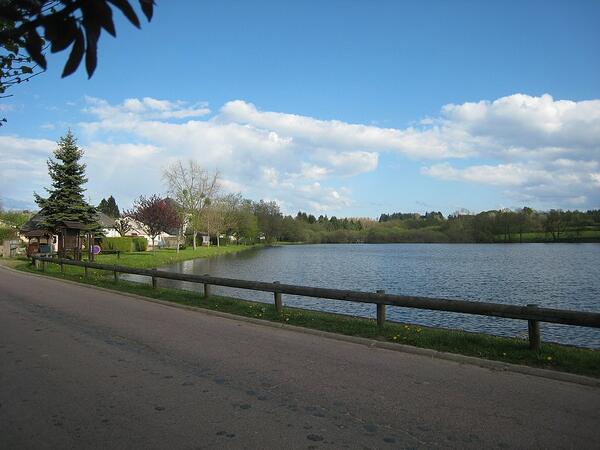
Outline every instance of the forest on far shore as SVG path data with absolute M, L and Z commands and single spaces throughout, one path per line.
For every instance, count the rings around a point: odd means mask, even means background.
M 264 241 L 270 242 L 313 243 L 505 243 L 548 242 L 600 242 L 600 210 L 576 211 L 566 211 L 555 209 L 548 211 L 537 211 L 527 207 L 514 210 L 492 210 L 479 213 L 458 212 L 445 216 L 440 212 L 414 213 L 382 213 L 378 219 L 366 218 L 340 218 L 324 215 L 316 216 L 300 211 L 294 216 L 282 214 L 277 202 L 254 201 L 246 199 L 238 194 L 225 196 L 211 204 L 199 218 L 199 222 L 196 229 L 210 234 L 215 244 L 218 236 L 237 236 L 236 243 L 249 244 Z M 0 242 L 7 238 L 14 238 L 20 226 L 33 214 L 28 211 L 3 211 L 0 206 Z M 121 215 L 112 195 L 109 202 L 103 199 L 97 209 L 113 217 Z M 191 244 L 191 231 L 187 230 L 186 240 Z M 226 244 L 230 241 L 226 239 L 220 243 Z
M 445 217 L 441 212 L 380 214 L 379 220 L 359 218 L 351 219 L 322 216 L 316 217 L 300 212 L 294 217 L 282 217 L 278 239 L 286 241 L 321 243 L 507 243 L 532 242 L 600 242 L 600 210 L 576 211 L 566 211 L 560 210 L 538 211 L 526 207 L 516 210 L 492 210 L 479 213 L 457 212 Z

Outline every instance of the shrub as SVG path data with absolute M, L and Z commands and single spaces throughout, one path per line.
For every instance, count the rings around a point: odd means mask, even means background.
M 133 239 L 134 251 L 141 252 L 146 251 L 148 246 L 148 242 L 146 238 L 142 237 L 135 237 L 131 239 Z
M 132 237 L 109 237 L 104 239 L 103 237 L 101 247 L 105 250 L 117 250 L 123 252 L 131 252 L 134 247 L 134 242 Z

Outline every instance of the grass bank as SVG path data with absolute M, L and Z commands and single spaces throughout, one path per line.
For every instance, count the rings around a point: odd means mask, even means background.
M 198 247 L 195 251 L 193 248 L 188 248 L 178 251 L 175 249 L 160 249 L 155 252 L 151 251 L 140 252 L 122 253 L 118 256 L 115 254 L 101 254 L 96 256 L 95 262 L 105 264 L 120 265 L 129 267 L 144 268 L 155 268 L 187 260 L 217 256 L 242 252 L 247 250 L 261 247 L 263 245 L 231 245 L 225 246 Z
M 375 320 L 364 319 L 286 307 L 281 316 L 276 313 L 274 305 L 216 296 L 205 299 L 195 292 L 173 289 L 160 288 L 154 289 L 150 286 L 122 281 L 115 283 L 110 272 L 89 269 L 89 276 L 85 279 L 82 267 L 66 266 L 66 274 L 61 274 L 58 265 L 49 264 L 46 275 L 101 287 L 200 308 L 220 311 L 243 316 L 347 335 L 374 339 L 510 363 L 556 370 L 600 378 L 600 351 L 547 343 L 542 344 L 540 353 L 529 351 L 527 340 L 499 337 L 490 335 L 388 322 L 382 331 L 378 328 Z M 25 261 L 20 261 L 16 268 L 23 271 L 34 272 L 37 271 Z

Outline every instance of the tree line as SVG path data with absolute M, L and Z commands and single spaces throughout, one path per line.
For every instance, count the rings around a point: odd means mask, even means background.
M 445 217 L 441 212 L 381 214 L 378 220 L 367 218 L 339 218 L 335 216 L 315 215 L 300 211 L 294 216 L 283 214 L 276 202 L 246 200 L 240 193 L 222 195 L 206 200 L 204 207 L 195 218 L 195 229 L 209 234 L 217 245 L 220 236 L 234 236 L 239 243 L 251 243 L 263 238 L 267 242 L 343 243 L 487 243 L 600 241 L 600 210 L 576 211 L 566 211 L 555 209 L 547 211 L 537 211 L 527 207 L 514 210 L 507 209 L 486 211 L 480 213 L 456 212 Z M 188 237 L 195 231 L 188 229 Z

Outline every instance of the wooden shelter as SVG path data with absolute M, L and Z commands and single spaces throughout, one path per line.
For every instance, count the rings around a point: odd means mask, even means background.
M 114 220 L 102 213 L 97 213 L 96 217 L 97 223 L 92 225 L 74 221 L 65 221 L 60 223 L 53 232 L 43 227 L 44 216 L 42 210 L 21 227 L 20 234 L 29 240 L 27 251 L 27 255 L 30 256 L 35 253 L 57 253 L 61 257 L 68 257 L 78 260 L 82 259 L 83 242 L 82 235 L 87 234 L 88 242 L 93 243 L 93 238 L 92 229 L 97 229 L 99 225 L 106 228 L 114 225 Z

